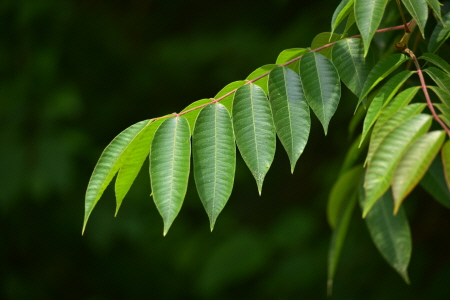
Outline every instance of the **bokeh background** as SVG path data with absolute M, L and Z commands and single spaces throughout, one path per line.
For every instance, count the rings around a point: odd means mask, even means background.
M 85 235 L 81 236 L 85 190 L 93 168 L 104 147 L 122 130 L 139 121 L 181 110 L 195 100 L 212 97 L 229 82 L 243 79 L 259 66 L 275 62 L 278 53 L 287 48 L 308 47 L 316 34 L 330 30 L 331 16 L 339 1 L 293 1 L 286 0 L 254 1 L 40 0 L 1 0 L 0 8 L 0 299 L 326 299 L 327 254 L 331 233 L 326 220 L 327 197 L 351 140 L 347 128 L 357 99 L 345 89 L 337 115 L 333 118 L 328 136 L 324 137 L 320 124 L 314 118 L 310 140 L 294 174 L 290 174 L 287 156 L 280 145 L 260 198 L 251 174 L 239 156 L 234 190 L 212 233 L 192 180 L 182 209 L 167 236 L 162 236 L 163 224 L 151 198 L 147 161 L 124 202 L 117 218 L 113 218 L 115 202 L 113 189 L 109 187 L 91 216 Z M 383 260 L 370 240 L 359 211 L 355 212 L 336 277 L 333 299 L 444 299 L 450 292 L 450 213 L 420 189 L 405 202 L 413 234 L 413 254 L 410 267 L 411 286 L 407 286 Z M 379 38 L 378 43 L 383 43 L 397 33 L 388 33 Z

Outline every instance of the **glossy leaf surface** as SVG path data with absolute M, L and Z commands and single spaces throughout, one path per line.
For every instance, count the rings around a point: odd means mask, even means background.
M 308 103 L 322 124 L 326 135 L 327 133 L 329 123 L 338 106 L 341 94 L 340 81 L 338 73 L 332 62 L 322 55 L 315 53 L 309 53 L 304 55 L 300 62 L 300 76 Z
M 227 202 L 231 194 L 233 186 L 236 162 L 236 151 L 234 141 L 234 135 L 230 115 L 225 107 L 218 103 L 206 106 L 202 111 L 198 117 L 192 143 L 193 149 L 194 177 L 198 193 L 209 218 L 211 232 L 213 229 L 217 218 Z
M 433 31 L 428 44 L 428 52 L 435 53 L 441 46 L 450 36 L 450 12 L 443 16 L 442 21 L 443 22 L 438 23 Z
M 169 229 L 180 210 L 186 193 L 188 182 L 190 167 L 190 130 L 188 121 L 183 116 L 168 118 L 160 125 L 156 132 L 151 146 L 150 165 L 150 175 L 153 198 L 157 208 L 163 219 L 164 225 L 164 230 L 163 234 L 166 235 Z
M 434 64 L 435 65 L 440 68 L 448 74 L 450 74 L 450 65 L 443 59 L 439 56 L 435 54 L 431 53 L 425 53 L 418 59 L 423 59 Z
M 252 173 L 257 183 L 259 193 L 261 193 L 264 178 L 270 167 L 274 158 L 276 146 L 276 136 L 274 123 L 269 102 L 265 93 L 258 85 L 250 84 L 239 88 L 235 96 L 233 108 L 233 125 L 236 138 L 236 143 L 244 160 Z
M 269 98 L 277 134 L 289 157 L 291 165 L 291 172 L 293 172 L 296 163 L 303 151 L 307 142 L 309 136 L 311 120 L 310 119 L 309 107 L 306 101 L 299 75 L 290 69 L 285 67 L 278 67 L 271 71 L 269 78 Z
M 426 2 L 426 0 L 402 0 L 402 1 L 404 5 L 407 9 L 410 14 L 416 21 L 421 33 L 422 33 L 422 37 L 425 38 L 425 35 L 424 30 L 428 17 L 428 6 Z

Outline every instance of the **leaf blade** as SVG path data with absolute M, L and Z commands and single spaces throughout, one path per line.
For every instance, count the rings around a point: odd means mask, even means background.
M 442 149 L 442 160 L 444 168 L 445 180 L 450 191 L 450 141 L 447 141 Z
M 450 36 L 450 12 L 448 13 L 442 17 L 442 22 L 437 24 L 434 30 L 433 31 L 428 44 L 428 52 L 435 53 L 441 46 Z
M 422 33 L 422 37 L 425 38 L 425 35 L 424 30 L 428 17 L 428 6 L 425 0 L 402 0 L 403 3 L 411 15 L 416 21 L 421 33 Z
M 450 209 L 450 191 L 445 179 L 445 174 L 443 164 L 440 158 L 438 156 L 432 163 L 430 167 L 420 182 L 420 185 L 438 202 L 444 206 Z
M 338 6 L 333 14 L 331 23 L 332 33 L 334 32 L 339 25 L 352 10 L 353 8 L 354 0 L 342 0 L 340 4 Z
M 432 53 L 424 53 L 423 55 L 419 57 L 419 59 L 423 59 L 427 61 L 432 63 L 440 68 L 448 74 L 450 74 L 450 65 L 443 59 L 439 56 Z

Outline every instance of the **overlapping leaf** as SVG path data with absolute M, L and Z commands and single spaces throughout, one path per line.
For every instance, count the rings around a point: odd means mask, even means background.
M 428 44 L 428 51 L 432 53 L 436 52 L 441 46 L 450 36 L 450 12 L 443 16 L 442 21 L 443 22 L 438 23 L 433 31 Z
M 444 104 L 448 107 L 450 107 L 450 94 L 449 94 L 440 88 L 435 86 L 428 86 L 429 89 L 434 90 L 432 91 L 436 94 L 443 104 Z
M 366 116 L 364 120 L 363 129 L 361 140 L 361 144 L 369 131 L 372 126 L 378 118 L 381 113 L 382 109 L 388 104 L 398 91 L 403 84 L 415 71 L 402 71 L 394 76 L 382 87 L 373 100 L 370 105 Z
M 339 40 L 342 37 L 338 34 L 328 32 L 324 32 L 317 35 L 313 40 L 311 44 L 311 49 L 317 49 L 321 47 L 329 44 Z M 334 46 L 330 46 L 317 52 L 315 52 L 323 55 L 329 59 L 331 59 L 331 51 Z
M 425 35 L 424 30 L 428 17 L 428 6 L 426 2 L 426 0 L 402 0 L 403 3 L 406 8 L 411 15 L 416 21 L 419 28 L 422 34 L 423 38 L 425 38 Z
M 227 202 L 231 194 L 233 186 L 236 162 L 236 151 L 234 141 L 234 135 L 230 116 L 227 110 L 223 105 L 217 103 L 206 106 L 200 114 L 197 120 L 193 136 L 193 151 L 194 177 L 199 195 L 209 218 L 211 231 L 212 231 L 217 218 Z
M 196 120 L 198 116 L 202 109 L 201 107 L 200 109 L 196 109 L 184 114 L 183 117 L 185 117 L 188 121 L 190 128 L 191 134 L 193 133 L 195 125 Z M 208 103 L 212 101 L 211 99 L 201 99 L 203 100 L 199 100 L 192 103 L 180 112 L 184 112 Z
M 445 139 L 445 131 L 434 131 L 426 134 L 416 140 L 406 152 L 400 161 L 394 173 L 392 181 L 392 190 L 394 198 L 394 214 L 396 214 L 403 200 L 414 188 L 422 178 L 439 151 Z
M 362 154 L 366 155 L 367 148 L 368 144 L 368 139 L 366 139 L 364 143 L 360 146 L 359 142 L 360 138 L 360 136 L 358 136 L 352 144 L 348 150 L 339 172 L 339 176 L 340 176 L 354 166 Z
M 379 251 L 391 267 L 397 271 L 407 284 L 409 279 L 407 270 L 411 256 L 412 246 L 410 228 L 405 213 L 401 207 L 395 217 L 392 213 L 393 209 L 393 200 L 391 192 L 387 190 L 373 206 L 373 207 L 367 215 L 365 219 L 372 240 Z M 361 207 L 366 207 L 363 190 L 360 193 L 360 201 Z
M 427 0 L 428 5 L 430 6 L 437 16 L 442 23 L 442 18 L 440 4 L 439 0 Z
M 355 0 L 355 16 L 356 22 L 364 42 L 365 55 L 367 55 L 370 45 L 372 39 L 381 22 L 388 0 Z
M 332 34 L 334 32 L 339 25 L 349 14 L 353 9 L 354 0 L 342 0 L 341 2 L 336 9 L 332 17 L 331 26 L 332 30 Z
M 423 114 L 421 114 L 408 119 L 401 124 L 389 133 L 375 152 L 366 172 L 365 181 L 366 198 L 363 213 L 365 217 L 375 203 L 386 191 L 389 188 L 394 170 L 399 161 L 411 144 L 428 130 L 431 124 L 431 116 Z
M 420 184 L 433 198 L 444 206 L 450 209 L 450 191 L 446 181 L 446 176 L 444 171 L 444 167 L 440 157 L 437 157 L 432 163 L 428 170 L 420 182 Z
M 435 103 L 432 105 L 439 109 L 439 111 L 443 114 L 445 114 L 450 115 L 450 107 L 447 106 L 443 104 Z
M 85 199 L 85 211 L 83 227 L 83 232 L 84 232 L 88 219 L 91 213 L 104 191 L 120 168 L 133 147 L 132 143 L 140 133 L 152 120 L 145 120 L 130 126 L 113 139 L 113 140 L 105 149 L 95 167 L 89 182 Z
M 240 81 L 236 81 L 229 84 L 224 87 L 214 98 L 217 99 L 228 94 L 229 93 L 234 90 L 245 84 L 246 83 L 245 79 Z M 231 114 L 232 108 L 232 103 L 234 98 L 234 94 L 232 94 L 225 97 L 225 98 L 220 101 L 220 103 L 226 107 Z
M 272 70 L 278 66 L 275 64 L 270 64 L 260 67 L 251 73 L 246 79 L 247 80 L 253 80 L 260 77 L 260 76 L 268 73 Z M 265 76 L 256 81 L 255 80 L 255 84 L 259 85 L 264 91 L 267 95 L 268 93 L 268 76 Z
M 450 75 L 447 74 L 442 71 L 441 70 L 434 67 L 431 67 L 424 70 L 433 80 L 438 86 L 448 94 L 450 94 Z
M 445 178 L 447 185 L 450 191 L 450 141 L 447 141 L 442 149 L 442 159 L 444 170 Z
M 190 130 L 188 120 L 181 116 L 166 119 L 159 127 L 156 132 L 151 146 L 150 165 L 150 172 L 152 192 L 155 204 L 163 219 L 164 225 L 164 235 L 166 235 L 169 229 L 180 210 L 186 193 L 190 168 Z
M 301 81 L 299 75 L 290 69 L 285 67 L 278 67 L 271 71 L 269 78 L 269 98 L 277 134 L 289 157 L 291 165 L 291 172 L 293 172 L 296 162 L 302 153 L 307 142 L 310 130 L 310 117 L 309 108 L 305 98 Z
M 276 62 L 277 65 L 282 65 L 292 60 L 301 56 L 309 51 L 308 49 L 302 48 L 294 48 L 290 49 L 287 49 L 282 51 L 278 56 Z M 292 63 L 287 66 L 296 72 L 298 72 L 299 67 L 298 66 L 299 64 L 299 60 L 298 60 L 293 63 Z
M 276 134 L 271 109 L 266 95 L 262 89 L 258 85 L 250 84 L 239 88 L 236 93 L 233 106 L 233 124 L 237 145 L 243 158 L 253 175 L 257 183 L 259 193 L 261 193 L 264 178 L 272 163 L 275 154 L 276 144 Z
M 340 79 L 337 71 L 333 64 L 323 55 L 316 53 L 306 53 L 300 61 L 300 75 L 305 93 L 305 95 L 309 105 L 322 124 L 326 135 L 327 133 L 329 123 L 337 108 L 341 96 Z
M 448 74 L 450 74 L 450 65 L 443 59 L 439 56 L 432 53 L 425 53 L 418 59 L 423 59 L 427 61 L 432 63 L 440 68 Z

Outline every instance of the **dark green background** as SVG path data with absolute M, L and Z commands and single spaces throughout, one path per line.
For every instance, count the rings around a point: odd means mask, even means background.
M 259 66 L 274 62 L 279 52 L 286 48 L 308 47 L 315 34 L 329 30 L 332 14 L 339 1 L 220 1 L 2 0 L 0 7 L 0 298 L 8 299 L 324 299 L 326 294 L 327 252 L 331 233 L 326 220 L 325 209 L 328 195 L 349 143 L 347 127 L 357 100 L 344 88 L 340 106 L 331 123 L 328 136 L 324 137 L 320 124 L 314 119 L 309 143 L 298 164 L 294 175 L 290 174 L 287 156 L 279 143 L 274 165 L 267 175 L 262 197 L 258 196 L 255 181 L 239 156 L 233 194 L 210 234 L 207 218 L 192 181 L 182 209 L 167 237 L 162 236 L 163 224 L 151 198 L 147 162 L 124 202 L 117 218 L 113 218 L 115 202 L 113 188 L 108 188 L 91 216 L 85 235 L 81 236 L 85 190 L 91 173 L 103 149 L 120 131 L 139 121 L 181 110 L 195 100 L 212 97 L 229 82 L 243 79 Z M 450 293 L 449 212 L 430 198 L 420 189 L 406 201 L 413 237 L 413 255 L 410 268 L 411 286 L 407 286 L 383 260 L 371 242 L 358 210 L 355 214 L 337 274 L 333 299 L 441 299 Z M 380 41 L 388 40 L 392 35 L 379 36 Z

